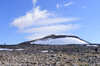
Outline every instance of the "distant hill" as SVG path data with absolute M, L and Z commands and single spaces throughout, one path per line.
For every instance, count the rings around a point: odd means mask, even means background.
M 45 36 L 45 37 L 34 40 L 21 43 L 24 44 L 22 43 L 27 44 L 37 44 L 50 45 L 61 45 L 74 44 L 89 44 L 91 43 L 87 41 L 82 39 L 77 36 L 71 35 L 48 35 L 50 36 Z
M 79 53 L 94 52 L 99 52 L 100 48 L 100 44 L 93 44 L 76 36 L 70 35 L 48 35 L 50 36 L 45 36 L 45 37 L 30 41 L 23 42 L 16 45 L 0 45 L 0 51 L 21 51 L 32 52 L 30 53 L 35 52 L 39 53 L 38 52 L 40 53 L 41 52 L 59 52 L 59 51 L 72 53 L 75 52 Z

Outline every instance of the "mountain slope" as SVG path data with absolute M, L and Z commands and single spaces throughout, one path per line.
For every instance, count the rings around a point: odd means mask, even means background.
M 52 45 L 59 45 L 72 44 L 90 44 L 90 43 L 76 36 L 70 35 L 50 35 L 36 40 L 30 41 L 30 44 L 39 44 Z

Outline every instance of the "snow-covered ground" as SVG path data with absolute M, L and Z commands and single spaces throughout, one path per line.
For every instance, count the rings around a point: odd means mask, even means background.
M 47 45 L 45 44 L 53 45 L 57 45 L 70 44 L 88 44 L 88 43 L 77 38 L 69 37 L 66 37 L 62 38 L 58 38 L 52 39 L 54 38 L 49 38 L 42 40 L 38 40 L 34 42 L 31 42 L 31 44 L 43 44 Z
M 0 51 L 6 50 L 11 51 L 13 51 L 13 49 L 1 48 L 0 47 Z
M 25 50 L 23 49 L 12 49 L 4 48 L 0 48 L 0 51 L 11 51 L 16 50 L 20 51 L 21 50 Z
M 98 45 L 87 45 L 85 46 L 92 47 L 98 47 Z
M 45 53 L 50 52 L 47 50 L 44 50 L 40 52 Z

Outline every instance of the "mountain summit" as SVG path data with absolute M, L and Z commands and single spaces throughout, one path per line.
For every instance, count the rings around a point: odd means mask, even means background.
M 73 44 L 88 44 L 90 43 L 76 36 L 72 35 L 52 35 L 54 34 L 47 36 L 42 38 L 31 41 L 30 40 L 30 44 L 39 44 L 52 45 L 60 45 Z

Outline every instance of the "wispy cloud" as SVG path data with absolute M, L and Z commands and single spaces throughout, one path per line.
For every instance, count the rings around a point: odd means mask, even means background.
M 71 6 L 73 3 L 74 2 L 68 2 L 63 5 L 66 7 Z
M 38 0 L 32 0 L 33 1 L 33 5 L 35 8 L 37 1 Z
M 62 25 L 64 24 L 57 24 L 59 25 L 55 25 L 47 26 L 39 27 L 35 28 L 25 29 L 24 32 L 29 33 L 50 33 L 53 34 L 51 33 L 63 32 L 68 31 L 74 29 L 75 29 L 79 26 L 75 24 Z
M 68 7 L 74 4 L 74 2 L 70 1 L 70 2 L 58 3 L 56 4 L 56 8 L 67 7 Z
M 67 24 L 67 22 L 70 22 L 75 21 L 80 19 L 78 18 L 73 17 L 69 18 L 65 17 L 60 17 L 53 13 L 52 13 L 45 9 L 43 10 L 40 9 L 40 6 L 36 6 L 37 0 L 33 0 L 33 3 L 35 7 L 33 7 L 33 9 L 28 12 L 23 16 L 21 16 L 17 18 L 15 18 L 11 24 L 12 25 L 18 28 L 21 32 L 30 34 L 31 36 L 31 38 L 29 35 L 28 39 L 32 38 L 30 39 L 32 39 L 40 36 L 41 34 L 41 36 L 53 34 L 64 34 L 68 31 L 77 28 L 75 27 L 79 27 L 73 24 Z M 71 3 L 67 3 L 66 6 L 72 5 L 71 4 Z M 33 38 L 32 34 L 33 35 L 35 36 Z

